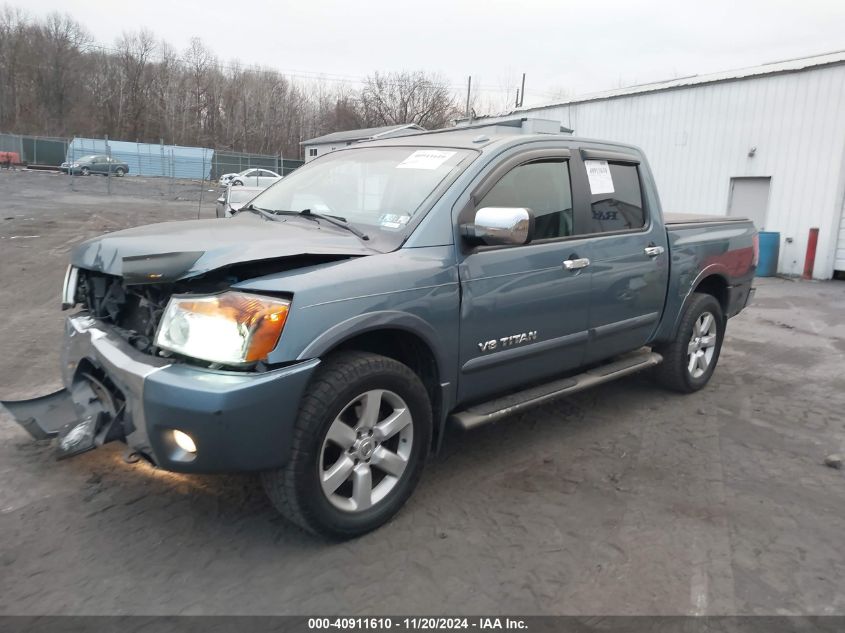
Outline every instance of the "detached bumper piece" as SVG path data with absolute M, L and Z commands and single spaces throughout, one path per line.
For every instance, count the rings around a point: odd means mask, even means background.
M 113 431 L 120 426 L 115 424 L 117 418 L 110 403 L 104 403 L 97 396 L 91 385 L 85 382 L 78 382 L 70 390 L 64 389 L 48 395 L 29 400 L 0 402 L 29 434 L 38 441 L 57 437 L 56 452 L 57 459 L 67 458 L 88 451 L 121 436 Z

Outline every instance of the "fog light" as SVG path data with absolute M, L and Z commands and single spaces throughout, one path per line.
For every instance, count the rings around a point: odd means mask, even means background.
M 172 430 L 173 438 L 178 447 L 188 453 L 196 453 L 196 445 L 192 438 L 187 434 L 179 430 Z

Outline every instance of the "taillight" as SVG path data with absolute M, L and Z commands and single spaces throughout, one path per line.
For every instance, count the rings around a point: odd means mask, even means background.
M 759 233 L 755 232 L 752 239 L 753 249 L 753 265 L 756 269 L 759 261 Z

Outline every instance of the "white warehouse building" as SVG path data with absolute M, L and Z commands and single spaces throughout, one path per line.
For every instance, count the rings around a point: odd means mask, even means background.
M 820 229 L 812 277 L 826 280 L 845 268 L 845 51 L 733 71 L 676 79 L 593 94 L 550 105 L 520 109 L 503 115 L 474 119 L 474 124 L 528 117 L 559 121 L 578 136 L 633 144 L 644 149 L 655 176 L 664 210 L 673 212 L 746 216 L 752 218 L 759 229 L 781 233 L 778 272 L 790 275 L 802 275 L 810 228 Z

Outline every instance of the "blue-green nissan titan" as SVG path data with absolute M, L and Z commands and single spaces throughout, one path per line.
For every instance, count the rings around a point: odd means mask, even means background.
M 63 290 L 63 308 L 69 310 L 61 366 L 65 390 L 33 400 L 2 403 L 35 438 L 54 437 L 61 458 L 116 440 L 161 469 L 190 473 L 258 471 L 272 503 L 290 520 L 306 529 L 341 539 L 358 535 L 384 524 L 405 503 L 418 482 L 428 455 L 439 448 L 447 423 L 467 430 L 577 391 L 649 368 L 665 386 L 685 394 L 705 387 L 716 367 L 728 320 L 748 304 L 757 260 L 757 234 L 751 221 L 729 217 L 664 216 L 646 157 L 635 147 L 556 134 L 516 134 L 457 128 L 353 145 L 314 160 L 261 193 L 232 218 L 163 223 L 116 232 L 82 243 L 73 251 Z

